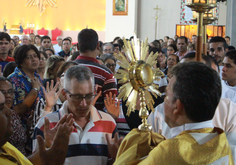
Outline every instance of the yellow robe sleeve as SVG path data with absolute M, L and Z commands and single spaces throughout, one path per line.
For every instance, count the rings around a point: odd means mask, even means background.
M 121 165 L 125 164 L 129 165 L 136 164 L 144 159 L 154 147 L 156 147 L 161 141 L 165 140 L 165 137 L 159 134 L 152 132 L 140 131 L 137 129 L 133 129 L 124 139 L 121 144 L 118 151 L 115 163 L 113 164 L 116 165 Z

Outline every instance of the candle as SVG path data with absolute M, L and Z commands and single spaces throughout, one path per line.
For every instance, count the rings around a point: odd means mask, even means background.
M 197 16 L 197 12 L 195 11 L 193 11 L 193 18 L 196 18 Z
M 206 3 L 206 1 L 204 0 L 199 1 L 202 3 Z

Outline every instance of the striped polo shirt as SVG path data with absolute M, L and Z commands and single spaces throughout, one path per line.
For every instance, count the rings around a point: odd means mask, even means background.
M 100 65 L 98 61 L 95 58 L 83 56 L 79 55 L 75 61 L 76 62 L 80 65 L 82 65 L 86 66 L 90 68 L 94 75 L 95 83 L 96 85 L 97 83 L 98 87 L 97 93 L 100 93 L 98 92 L 102 91 L 102 97 L 99 97 L 95 105 L 95 107 L 99 110 L 103 110 L 104 106 L 104 100 L 106 96 L 106 94 L 109 94 L 109 92 L 112 92 L 113 96 L 115 93 L 117 96 L 117 92 L 116 81 L 112 73 L 107 67 Z
M 72 164 L 72 165 L 76 164 L 103 165 L 107 163 L 108 157 L 108 151 L 107 142 L 105 136 L 106 133 L 111 137 L 116 131 L 116 124 L 114 120 L 110 115 L 105 113 L 106 112 L 99 111 L 94 107 L 92 107 L 90 113 L 90 119 L 83 130 L 77 123 L 73 123 L 75 128 L 72 132 L 70 136 L 68 151 L 66 156 L 65 165 Z M 54 127 L 60 119 L 62 117 L 66 114 L 68 114 L 68 103 L 66 100 L 61 108 L 57 111 L 50 114 L 46 116 L 50 122 L 50 129 Z M 37 135 L 41 135 L 43 138 L 44 122 L 44 118 L 41 118 L 35 128 L 34 132 L 33 141 L 33 153 L 38 149 L 38 145 L 36 137 Z

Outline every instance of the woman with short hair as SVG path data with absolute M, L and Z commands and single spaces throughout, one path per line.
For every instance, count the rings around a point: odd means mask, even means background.
M 42 81 L 40 77 L 36 72 L 38 68 L 39 64 L 40 55 L 37 48 L 33 45 L 22 45 L 16 50 L 14 58 L 17 66 L 12 74 L 7 77 L 11 80 L 10 81 L 14 84 L 14 101 L 13 103 L 15 111 L 20 115 L 22 122 L 23 125 L 26 129 L 26 123 L 28 118 L 30 114 L 30 111 L 34 109 L 39 99 L 43 98 L 44 97 L 43 90 L 41 86 L 42 85 Z

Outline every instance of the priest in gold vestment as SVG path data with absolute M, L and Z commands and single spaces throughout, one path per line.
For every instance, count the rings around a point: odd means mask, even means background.
M 170 128 L 172 138 L 167 140 L 162 135 L 152 132 L 142 132 L 136 129 L 134 129 L 126 136 L 118 150 L 115 165 L 131 164 L 152 165 L 156 164 L 165 165 L 177 165 L 192 164 L 196 165 L 211 164 L 222 164 L 229 165 L 233 164 L 233 160 L 231 150 L 225 134 L 223 130 L 219 128 L 214 128 L 212 124 L 212 119 L 221 96 L 221 82 L 217 73 L 211 68 L 199 62 L 188 62 L 179 64 L 173 68 L 172 73 L 173 76 L 170 81 L 167 87 L 166 96 L 164 104 L 165 114 L 165 121 L 171 129 Z

